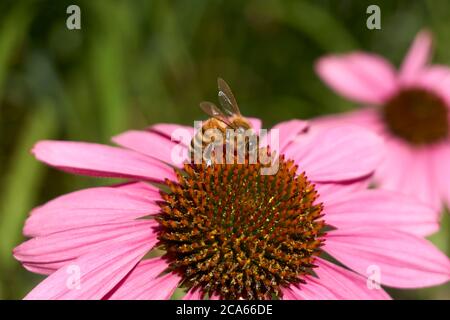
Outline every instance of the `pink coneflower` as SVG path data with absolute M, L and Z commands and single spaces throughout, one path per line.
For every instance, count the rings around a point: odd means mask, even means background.
M 418 197 L 438 209 L 442 207 L 443 201 L 450 205 L 450 143 L 449 136 L 450 112 L 450 67 L 438 65 L 427 65 L 431 52 L 432 41 L 430 33 L 424 31 L 418 34 L 398 73 L 392 65 L 382 57 L 373 54 L 358 52 L 341 55 L 325 56 L 318 61 L 316 68 L 321 78 L 338 93 L 352 100 L 369 106 L 353 112 L 335 116 L 329 116 L 317 119 L 315 124 L 328 126 L 346 122 L 361 125 L 376 132 L 386 139 L 386 157 L 374 175 L 374 182 L 381 188 L 397 191 Z
M 412 288 L 436 285 L 449 281 L 450 267 L 449 259 L 422 236 L 437 229 L 436 212 L 407 196 L 387 191 L 365 189 L 367 178 L 374 170 L 380 159 L 380 139 L 369 131 L 356 127 L 338 127 L 324 131 L 310 139 L 306 137 L 307 122 L 293 120 L 276 126 L 280 136 L 279 147 L 271 150 L 279 153 L 279 169 L 274 175 L 260 176 L 259 171 L 261 164 L 175 164 L 171 155 L 176 148 L 186 154 L 189 145 L 170 140 L 173 131 L 181 128 L 192 134 L 192 128 L 168 124 L 156 125 L 145 131 L 128 131 L 112 139 L 119 147 L 77 142 L 41 141 L 33 148 L 33 154 L 42 162 L 65 171 L 93 176 L 119 177 L 132 180 L 126 184 L 82 190 L 60 197 L 33 210 L 24 227 L 24 234 L 32 238 L 16 248 L 13 254 L 28 270 L 49 276 L 27 295 L 25 299 L 169 299 L 178 286 L 187 291 L 185 299 L 271 299 L 389 299 L 388 295 L 377 284 L 402 288 Z M 164 255 L 151 258 L 147 254 L 155 248 L 165 251 Z M 259 131 L 260 121 L 252 120 L 254 129 Z

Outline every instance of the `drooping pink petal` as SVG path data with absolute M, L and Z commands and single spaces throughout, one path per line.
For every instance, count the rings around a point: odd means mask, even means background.
M 403 62 L 401 67 L 399 76 L 400 80 L 404 83 L 409 83 L 414 80 L 417 74 L 428 62 L 431 56 L 432 50 L 432 36 L 430 32 L 426 31 L 421 31 L 416 37 L 405 58 Z
M 198 288 L 193 288 L 189 290 L 183 298 L 183 300 L 201 300 L 203 299 L 203 295 L 202 291 Z
M 367 53 L 357 52 L 339 56 L 337 55 L 331 55 L 320 58 L 316 65 L 316 71 L 323 81 L 340 94 L 345 97 L 362 103 L 377 104 L 381 104 L 395 91 L 397 87 L 395 71 L 391 64 L 382 57 Z
M 283 288 L 282 291 L 283 295 L 282 300 L 305 300 L 299 295 L 298 295 L 296 291 L 293 291 L 291 287 L 286 287 L 288 288 Z
M 321 285 L 317 278 L 309 276 L 305 278 L 306 284 L 301 284 L 297 286 L 292 285 L 286 288 L 282 289 L 283 293 L 283 300 L 339 300 L 343 298 L 339 295 L 337 295 L 329 290 L 328 288 Z
M 377 288 L 368 286 L 367 279 L 353 272 L 343 268 L 335 264 L 318 257 L 315 263 L 317 267 L 314 271 L 318 277 L 317 282 L 326 287 L 331 291 L 345 299 L 372 300 L 381 300 L 390 299 L 389 295 L 381 288 Z
M 177 167 L 181 167 L 184 161 L 188 159 L 188 147 L 183 143 L 176 142 L 169 140 L 166 136 L 150 131 L 144 131 L 130 130 L 112 138 L 112 140 L 118 145 L 160 160 Z
M 318 267 L 314 271 L 318 277 L 310 276 L 305 277 L 306 284 L 301 284 L 297 286 L 291 286 L 283 290 L 283 300 L 383 300 L 390 299 L 389 295 L 380 287 L 368 286 L 367 279 L 353 272 L 338 266 L 325 260 L 318 258 L 315 263 Z
M 218 295 L 214 293 L 209 297 L 209 300 L 221 300 L 221 297 Z
M 299 287 L 291 286 L 287 297 L 288 299 L 311 300 L 383 300 L 390 299 L 389 295 L 380 287 L 373 286 L 369 286 L 366 278 L 320 258 L 318 258 L 315 263 L 317 266 L 314 271 L 318 277 L 309 276 L 305 278 L 307 284 L 300 284 Z
M 148 237 L 149 233 L 154 233 L 152 240 L 153 244 L 157 243 L 156 233 L 152 230 L 156 225 L 155 220 L 141 220 L 139 221 L 130 221 L 78 228 L 34 238 L 23 243 L 14 249 L 13 253 L 15 258 L 22 263 L 25 268 L 33 272 L 44 274 L 50 274 L 85 254 L 92 252 L 99 252 L 108 251 L 110 245 L 116 241 L 124 241 L 128 239 L 133 239 L 139 236 Z
M 162 199 L 161 196 L 160 189 L 148 183 L 140 181 L 136 182 L 127 182 L 119 184 L 111 185 L 110 187 L 119 189 L 132 195 L 146 198 L 150 200 L 158 200 Z
M 179 276 L 173 273 L 169 273 L 165 275 L 161 276 L 162 272 L 167 269 L 168 265 L 164 259 L 160 258 L 154 258 L 147 260 L 141 261 L 119 285 L 109 294 L 108 299 L 111 300 L 165 300 L 171 297 L 180 280 Z
M 80 299 L 85 300 L 96 300 L 101 299 L 111 291 L 136 265 L 142 258 L 154 245 L 153 240 L 154 236 L 150 231 L 146 237 L 141 236 L 116 242 L 110 244 L 107 250 L 96 252 L 91 252 L 64 266 L 49 276 L 30 292 L 24 299 L 28 300 L 76 300 Z
M 370 183 L 371 176 L 360 179 L 347 181 L 340 183 L 315 183 L 315 188 L 319 194 L 318 202 L 321 202 L 325 204 L 333 202 L 346 197 L 356 192 L 367 189 Z
M 59 141 L 39 141 L 33 148 L 32 152 L 38 160 L 67 172 L 92 176 L 107 177 L 116 177 L 138 179 L 154 181 L 164 181 L 165 178 L 174 179 L 176 178 L 172 169 L 160 161 L 129 150 L 103 145 L 91 143 Z
M 384 228 L 368 228 L 334 230 L 329 232 L 326 240 L 324 250 L 345 265 L 361 274 L 367 276 L 372 267 L 378 268 L 380 272 L 380 283 L 388 286 L 404 288 L 412 288 L 432 286 L 444 283 L 450 280 L 450 262 L 448 258 L 426 239 L 396 230 Z
M 319 132 L 308 140 L 306 144 L 297 143 L 290 146 L 286 151 L 287 158 L 294 159 L 298 165 L 300 172 L 305 171 L 309 179 L 315 182 L 338 182 L 352 180 L 361 178 L 371 174 L 380 162 L 383 155 L 383 142 L 376 134 L 357 126 L 342 126 L 328 129 Z
M 57 198 L 39 207 L 35 208 L 29 218 L 26 220 L 23 233 L 28 237 L 47 235 L 56 232 L 88 226 L 93 226 L 110 222 L 130 221 L 140 217 L 155 214 L 160 212 L 160 208 L 155 201 L 160 200 L 160 196 L 155 192 L 153 187 L 139 183 L 135 183 L 117 187 L 102 187 L 86 189 L 67 194 Z
M 324 210 L 327 224 L 332 225 L 340 229 L 362 226 L 378 227 L 383 228 L 392 228 L 422 236 L 430 234 L 438 230 L 439 226 L 438 221 L 438 212 L 412 197 L 404 195 L 400 193 L 382 190 L 365 190 L 345 195 L 347 196 L 341 198 L 326 202 Z
M 108 298 L 111 300 L 168 300 L 173 294 L 181 279 L 176 273 L 169 273 L 159 277 L 153 278 L 148 278 L 146 274 L 133 275 L 134 269 L 127 280 L 122 286 L 118 287 L 116 291 Z M 139 265 L 135 268 L 138 269 Z

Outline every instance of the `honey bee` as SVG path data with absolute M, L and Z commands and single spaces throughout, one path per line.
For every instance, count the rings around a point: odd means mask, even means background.
M 191 144 L 191 151 L 200 147 L 204 151 L 203 158 L 209 165 L 213 163 L 215 159 L 215 151 L 218 143 L 224 146 L 229 145 L 236 146 L 236 151 L 254 150 L 257 143 L 255 134 L 249 121 L 241 115 L 237 102 L 228 84 L 222 79 L 218 77 L 218 97 L 220 108 L 211 102 L 200 102 L 200 108 L 211 117 L 204 122 L 201 128 L 192 139 Z M 221 137 L 220 141 L 216 141 L 217 135 L 208 134 L 209 129 L 217 129 L 213 132 L 220 132 Z M 232 131 L 234 135 L 229 135 Z

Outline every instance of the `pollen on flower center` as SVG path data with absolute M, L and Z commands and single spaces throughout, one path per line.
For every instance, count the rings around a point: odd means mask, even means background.
M 430 91 L 419 88 L 411 88 L 402 91 L 389 100 L 383 109 L 383 118 L 389 129 L 392 133 L 414 145 L 423 145 L 435 143 L 448 137 L 449 131 L 448 109 L 442 98 Z
M 287 161 L 281 156 L 279 160 L 279 171 L 273 175 L 260 175 L 261 164 L 215 164 L 211 166 L 204 164 L 186 164 L 182 173 L 177 172 L 178 182 L 165 181 L 171 191 L 163 194 L 162 212 L 157 218 L 160 225 L 159 240 L 166 250 L 171 269 L 176 271 L 182 276 L 182 284 L 188 288 L 198 288 L 210 296 L 215 295 L 223 299 L 268 299 L 281 296 L 281 287 L 301 282 L 304 275 L 311 272 L 315 258 L 321 251 L 324 222 L 321 218 L 322 204 L 315 204 L 318 195 L 313 185 L 309 182 L 304 174 L 297 175 L 297 168 L 292 161 Z

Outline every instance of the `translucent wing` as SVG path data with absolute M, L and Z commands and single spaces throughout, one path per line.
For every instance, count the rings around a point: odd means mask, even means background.
M 226 82 L 222 79 L 218 77 L 218 91 L 219 89 L 218 96 L 219 102 L 222 108 L 224 113 L 229 116 L 236 115 L 241 115 L 240 111 L 238 107 L 237 102 L 230 88 Z
M 228 119 L 227 115 L 214 104 L 210 102 L 205 101 L 200 103 L 200 107 L 205 113 L 214 118 L 220 121 L 221 121 L 229 126 L 232 126 L 231 122 Z

